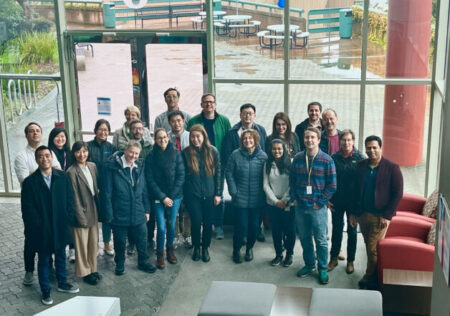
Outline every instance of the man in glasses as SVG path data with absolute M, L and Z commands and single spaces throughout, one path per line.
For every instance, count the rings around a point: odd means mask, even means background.
M 179 106 L 180 92 L 175 88 L 168 88 L 164 93 L 164 98 L 167 105 L 167 111 L 162 113 L 156 117 L 154 127 L 155 131 L 158 128 L 163 128 L 167 131 L 170 131 L 171 129 L 169 122 L 168 115 L 171 112 L 176 111 L 180 111 Z M 185 120 L 185 129 L 187 129 L 187 125 L 191 117 L 187 112 L 181 111 L 183 113 Z

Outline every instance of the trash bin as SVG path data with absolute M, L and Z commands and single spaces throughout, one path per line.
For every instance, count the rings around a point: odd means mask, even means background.
M 103 10 L 104 26 L 107 28 L 115 28 L 116 26 L 116 19 L 114 6 L 116 6 L 112 3 L 103 3 Z
M 341 9 L 339 12 L 339 34 L 341 38 L 351 38 L 352 36 L 352 20 L 353 16 L 351 7 L 346 9 Z
M 214 0 L 213 3 L 213 10 L 217 11 L 221 11 L 222 9 L 222 1 L 220 0 Z

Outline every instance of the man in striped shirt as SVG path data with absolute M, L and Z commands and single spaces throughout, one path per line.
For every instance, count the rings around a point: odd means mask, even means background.
M 322 285 L 328 283 L 327 265 L 328 261 L 327 224 L 327 219 L 328 213 L 327 208 L 327 204 L 336 190 L 337 185 L 336 180 L 336 172 L 334 162 L 330 156 L 319 149 L 321 133 L 317 128 L 309 127 L 305 131 L 304 136 L 305 150 L 296 155 L 292 164 L 290 175 L 290 189 L 291 199 L 296 207 L 296 224 L 299 237 L 303 250 L 303 258 L 306 265 L 298 271 L 297 276 L 301 277 L 305 277 L 315 271 L 316 261 L 314 253 L 314 247 L 312 239 L 314 237 L 317 255 L 319 275 L 319 281 Z

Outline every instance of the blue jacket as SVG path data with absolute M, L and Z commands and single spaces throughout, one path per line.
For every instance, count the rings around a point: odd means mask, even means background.
M 228 161 L 225 173 L 229 192 L 232 197 L 232 202 L 235 207 L 242 208 L 255 208 L 262 207 L 265 203 L 265 195 L 263 189 L 263 171 L 265 163 L 267 160 L 267 155 L 261 148 L 257 147 L 253 153 L 249 154 L 247 150 L 242 148 L 233 151 Z
M 223 166 L 225 166 L 230 156 L 234 150 L 240 148 L 240 141 L 238 131 L 241 127 L 243 123 L 239 122 L 232 127 L 226 134 L 222 144 L 222 150 L 220 151 L 221 155 L 221 161 Z M 265 150 L 266 131 L 265 131 L 264 127 L 258 124 L 254 123 L 253 127 L 258 133 L 260 137 L 260 146 L 263 151 Z
M 123 152 L 117 152 L 104 164 L 104 177 L 102 183 L 103 187 L 100 191 L 102 200 L 104 207 L 104 213 L 105 222 L 118 226 L 134 226 L 142 224 L 146 222 L 145 214 L 150 213 L 150 209 L 148 197 L 147 187 L 144 175 L 143 165 L 141 160 L 135 161 L 138 166 L 133 172 L 136 172 L 136 178 L 134 186 L 133 186 L 129 175 L 123 167 L 121 159 Z

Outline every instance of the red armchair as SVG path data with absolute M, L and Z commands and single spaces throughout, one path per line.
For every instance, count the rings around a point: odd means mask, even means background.
M 424 206 L 427 199 L 421 196 L 410 194 L 405 193 L 402 198 L 397 208 L 396 212 L 396 216 L 407 217 L 419 219 L 432 223 L 434 223 L 436 219 L 431 218 L 421 215 Z
M 392 220 L 388 228 L 385 238 L 380 240 L 377 245 L 378 263 L 378 273 L 381 286 L 383 283 L 383 269 L 389 269 L 411 270 L 422 271 L 433 271 L 434 257 L 434 245 L 427 244 L 427 237 L 432 224 L 429 222 L 412 218 L 405 216 L 395 216 Z

